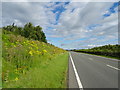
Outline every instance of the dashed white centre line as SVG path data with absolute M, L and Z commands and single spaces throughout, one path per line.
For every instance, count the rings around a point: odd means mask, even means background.
M 80 80 L 80 78 L 78 74 L 74 63 L 72 57 L 70 53 L 69 52 L 71 63 L 72 61 L 72 64 L 75 74 L 77 80 L 78 86 L 80 89 L 81 90 L 83 90 L 83 86 Z
M 120 70 L 120 69 L 107 64 L 107 66 L 116 70 Z
M 89 59 L 93 61 L 92 57 L 91 59 L 90 57 Z

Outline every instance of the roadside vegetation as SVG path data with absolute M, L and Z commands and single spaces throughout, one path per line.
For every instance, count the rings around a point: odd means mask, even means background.
M 2 29 L 0 27 L 0 90 L 2 87 Z
M 80 52 L 92 54 L 104 56 L 114 58 L 120 59 L 120 45 L 104 45 L 106 46 L 95 47 L 90 49 L 86 49 L 74 50 L 72 51 L 79 52 Z
M 18 29 L 14 29 L 13 31 L 9 31 L 12 29 L 8 29 L 4 27 L 3 29 L 2 38 L 2 70 L 3 68 L 2 73 L 3 88 L 66 88 L 66 79 L 67 71 L 68 65 L 67 67 L 68 61 L 68 53 L 64 50 L 47 43 L 46 37 L 42 38 L 36 39 L 33 37 L 31 37 L 31 35 L 35 35 L 30 33 L 27 38 L 24 34 L 22 36 L 20 33 L 16 33 Z M 44 36 L 42 29 L 40 34 L 39 32 L 39 34 Z M 26 27 L 23 27 L 22 31 L 23 33 L 25 29 L 24 28 Z M 19 27 L 12 25 L 17 28 Z M 33 26 L 34 25 L 31 25 L 35 28 L 37 28 Z M 33 28 L 31 31 L 34 30 Z

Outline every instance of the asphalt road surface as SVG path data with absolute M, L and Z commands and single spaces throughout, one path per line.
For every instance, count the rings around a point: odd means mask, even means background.
M 115 59 L 112 59 L 98 56 L 85 54 L 81 53 L 73 52 L 69 52 L 69 79 L 68 77 L 69 81 L 69 88 L 118 88 L 118 72 L 120 69 L 118 69 L 118 64 L 119 60 Z

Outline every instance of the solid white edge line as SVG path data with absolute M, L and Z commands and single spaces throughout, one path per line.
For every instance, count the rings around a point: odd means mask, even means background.
M 112 66 L 108 64 L 107 65 L 107 66 L 112 68 L 116 70 L 120 70 L 120 69 Z
M 82 88 L 83 90 L 83 86 L 81 82 L 78 74 L 75 66 L 71 55 L 69 52 L 71 63 L 72 61 L 72 64 L 75 74 L 79 88 Z

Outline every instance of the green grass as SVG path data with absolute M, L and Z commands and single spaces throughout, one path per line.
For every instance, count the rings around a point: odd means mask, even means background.
M 68 53 L 64 50 L 47 43 L 42 42 L 33 40 L 30 40 L 19 35 L 15 35 L 10 33 L 11 32 L 5 32 L 7 33 L 3 33 L 2 38 L 3 42 L 1 43 L 3 44 L 2 47 L 2 74 L 3 88 L 65 88 L 66 86 L 66 78 L 67 72 L 66 74 L 67 69 L 68 59 Z
M 2 29 L 0 27 L 0 90 L 2 87 Z
M 67 66 L 68 68 L 68 53 L 63 53 L 65 54 L 61 54 L 55 57 L 51 60 L 47 60 L 46 62 L 42 63 L 38 63 L 36 67 L 32 69 L 28 72 L 27 73 L 27 74 L 21 76 L 18 81 L 14 82 L 15 81 L 7 83 L 6 84 L 4 87 L 11 88 L 29 88 L 27 87 L 32 88 L 66 88 L 67 85 L 66 84 Z

